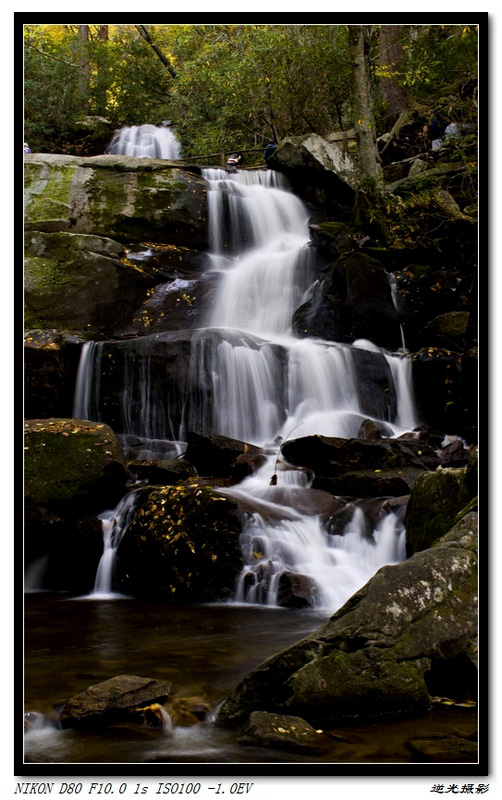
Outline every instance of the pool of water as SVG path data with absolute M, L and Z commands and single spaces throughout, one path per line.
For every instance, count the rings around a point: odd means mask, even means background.
M 69 697 L 100 681 L 126 673 L 172 682 L 175 697 L 201 697 L 214 710 L 246 674 L 265 659 L 313 631 L 327 616 L 311 611 L 228 605 L 184 607 L 142 603 L 131 599 L 88 600 L 45 594 L 33 594 L 25 596 L 25 711 L 52 715 Z M 476 714 L 473 709 L 439 706 L 420 718 L 338 726 L 330 732 L 334 748 L 320 758 L 237 745 L 234 733 L 214 726 L 211 721 L 174 729 L 174 734 L 168 738 L 161 730 L 122 725 L 91 733 L 47 727 L 30 730 L 25 734 L 25 763 L 94 763 L 98 764 L 170 762 L 183 763 L 351 762 L 400 763 L 420 761 L 407 744 L 411 738 L 440 734 L 472 737 L 476 728 Z

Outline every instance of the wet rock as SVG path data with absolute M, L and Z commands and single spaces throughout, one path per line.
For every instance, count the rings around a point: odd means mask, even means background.
M 239 542 L 241 524 L 235 503 L 208 487 L 168 486 L 144 490 L 132 521 L 124 534 L 117 551 L 116 573 L 117 583 L 121 591 L 134 596 L 165 602 L 182 603 L 211 602 L 229 597 L 233 592 L 236 579 L 242 567 L 242 554 Z
M 431 548 L 398 565 L 384 567 L 322 626 L 301 641 L 269 659 L 248 675 L 224 703 L 219 713 L 218 724 L 241 725 L 254 710 L 297 715 L 312 723 L 354 717 L 369 718 L 385 714 L 422 713 L 429 707 L 430 699 L 425 679 L 433 661 L 451 662 L 454 670 L 457 658 L 469 652 L 477 630 L 476 596 L 477 592 L 477 514 L 470 512 Z
M 218 278 L 217 273 L 210 273 L 199 279 L 189 279 L 179 278 L 159 285 L 148 292 L 148 296 L 144 301 L 140 308 L 135 311 L 132 321 L 127 327 L 119 331 L 117 335 L 140 336 L 161 332 L 201 327 L 213 302 Z
M 344 439 L 331 437 L 315 436 L 290 441 L 285 443 L 282 448 L 283 456 L 292 464 L 308 467 L 316 474 L 311 487 L 341 495 L 361 497 L 371 497 L 387 495 L 401 496 L 408 493 L 415 480 L 425 470 L 435 468 L 438 462 L 437 457 L 431 447 L 415 441 Z
M 332 743 L 322 732 L 315 729 L 304 720 L 295 716 L 283 715 L 261 711 L 253 711 L 250 716 L 248 723 L 237 739 L 240 745 L 273 748 L 308 755 L 321 755 L 329 749 Z
M 309 226 L 310 237 L 313 245 L 321 251 L 323 255 L 330 259 L 330 261 L 336 260 L 355 249 L 356 245 L 353 234 L 349 227 L 341 222 L 328 221 L 320 224 L 313 224 Z
M 302 608 L 314 605 L 317 592 L 315 585 L 309 577 L 304 575 L 289 572 L 285 572 L 280 576 L 277 595 L 277 602 L 279 606 L 294 608 Z
M 463 441 L 460 439 L 456 439 L 445 446 L 441 451 L 439 455 L 439 460 L 442 467 L 458 467 L 467 465 L 469 458 L 469 452 L 465 449 Z
M 478 747 L 477 743 L 460 737 L 449 735 L 445 733 L 439 733 L 435 735 L 427 737 L 419 737 L 409 740 L 408 744 L 412 751 L 426 761 L 444 763 L 462 763 L 477 762 L 478 758 Z
M 108 425 L 83 420 L 69 419 L 56 419 L 38 420 L 25 421 L 25 495 L 27 507 L 36 506 L 65 515 L 76 516 L 95 513 L 114 506 L 123 495 L 129 474 L 121 447 L 114 433 Z
M 193 464 L 201 476 L 225 477 L 233 474 L 234 464 L 237 468 L 237 475 L 242 474 L 243 461 L 235 464 L 238 457 L 245 455 L 258 456 L 262 454 L 260 448 L 231 438 L 214 434 L 191 431 L 188 436 L 188 444 L 185 456 L 188 461 Z
M 138 480 L 143 480 L 152 485 L 174 485 L 193 477 L 196 477 L 196 470 L 185 458 L 174 458 L 166 461 L 152 459 L 148 460 L 136 459 L 128 462 L 128 467 L 132 474 L 136 476 Z
M 444 535 L 452 526 L 458 513 L 470 502 L 471 496 L 467 486 L 465 469 L 457 469 L 450 468 L 439 470 L 435 472 L 424 472 L 417 480 L 412 489 L 406 513 L 405 524 L 407 535 L 407 552 L 408 556 L 430 547 L 432 543 Z
M 121 675 L 91 686 L 83 692 L 74 696 L 67 701 L 61 712 L 61 727 L 68 728 L 102 727 L 129 719 L 131 711 L 140 706 L 150 705 L 154 703 L 162 703 L 171 695 L 172 685 L 167 681 L 157 681 L 152 679 L 131 675 Z
M 313 297 L 295 311 L 292 321 L 294 331 L 301 337 L 312 336 L 340 342 L 351 343 L 357 339 L 368 339 L 380 346 L 392 349 L 400 347 L 401 339 L 397 313 L 393 302 L 387 274 L 380 262 L 360 252 L 355 252 L 334 263 L 314 288 Z
M 74 390 L 82 345 L 85 341 L 82 337 L 53 329 L 44 330 L 30 329 L 25 332 L 24 347 L 24 385 L 25 397 L 24 416 L 30 418 L 72 417 Z
M 373 421 L 368 419 L 363 422 L 359 430 L 357 438 L 363 439 L 378 440 L 383 439 L 382 434 L 380 429 Z
M 477 496 L 479 488 L 478 483 L 478 448 L 476 447 L 472 450 L 466 470 L 466 482 L 469 493 L 471 497 Z

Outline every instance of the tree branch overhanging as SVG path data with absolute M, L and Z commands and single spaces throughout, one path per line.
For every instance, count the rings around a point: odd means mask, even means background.
M 164 54 L 153 40 L 145 25 L 135 25 L 135 26 L 139 33 L 141 35 L 154 51 L 161 62 L 169 72 L 173 79 L 177 79 L 177 74 L 168 58 Z

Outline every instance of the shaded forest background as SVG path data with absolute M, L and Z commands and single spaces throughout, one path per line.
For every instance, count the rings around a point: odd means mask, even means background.
M 186 158 L 215 152 L 260 147 L 268 141 L 313 132 L 323 135 L 335 130 L 348 130 L 362 121 L 359 105 L 361 86 L 355 86 L 358 32 L 365 63 L 365 78 L 370 93 L 375 137 L 390 129 L 402 115 L 426 125 L 435 112 L 447 122 L 452 118 L 461 123 L 475 123 L 477 115 L 478 34 L 476 25 L 382 25 L 369 26 L 321 25 L 25 25 L 25 138 L 34 152 L 52 152 L 88 155 L 82 140 L 86 116 L 102 117 L 114 128 L 132 124 L 173 122 Z

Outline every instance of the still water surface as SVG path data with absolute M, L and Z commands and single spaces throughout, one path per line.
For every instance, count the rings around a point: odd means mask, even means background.
M 49 714 L 73 695 L 94 684 L 120 674 L 132 674 L 173 682 L 175 697 L 201 696 L 214 710 L 248 672 L 268 657 L 302 638 L 321 624 L 327 615 L 312 611 L 229 605 L 189 607 L 163 606 L 126 599 L 91 601 L 46 594 L 25 595 L 25 710 Z M 423 717 L 360 725 L 355 723 L 333 729 L 333 750 L 321 758 L 301 756 L 260 748 L 238 746 L 233 733 L 206 722 L 188 727 L 176 727 L 173 736 L 168 738 L 161 731 L 135 726 L 116 726 L 98 734 L 48 728 L 28 731 L 25 738 L 25 762 L 30 763 L 94 763 L 98 764 L 174 762 L 181 763 L 352 762 L 403 763 L 420 761 L 407 744 L 410 738 L 434 734 L 471 736 L 475 732 L 476 714 L 470 709 L 438 707 Z

